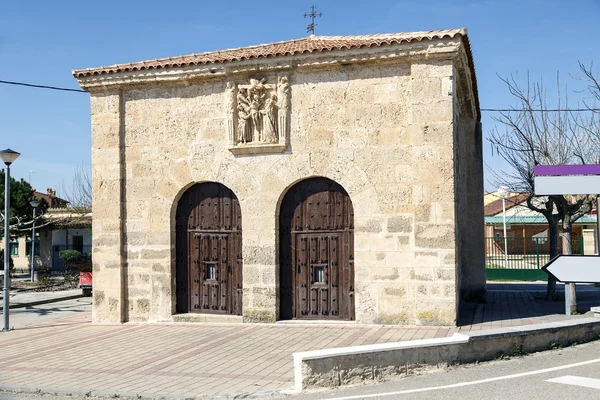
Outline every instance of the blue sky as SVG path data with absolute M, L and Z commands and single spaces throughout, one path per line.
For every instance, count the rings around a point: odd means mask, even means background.
M 0 15 L 0 80 L 17 81 L 73 88 L 79 88 L 70 71 L 75 69 L 243 46 L 304 37 L 307 21 L 303 16 L 313 3 L 324 16 L 317 20 L 316 33 L 324 35 L 346 35 L 427 30 L 467 27 L 472 45 L 482 108 L 505 108 L 515 104 L 496 74 L 505 77 L 517 71 L 524 75 L 529 71 L 532 79 L 553 83 L 558 71 L 569 90 L 579 90 L 583 85 L 568 75 L 579 76 L 578 60 L 588 64 L 600 56 L 599 26 L 600 0 L 557 1 L 553 0 L 488 1 L 452 0 L 402 1 L 383 0 L 355 1 L 312 0 L 308 1 L 125 1 L 100 1 L 4 1 Z M 88 94 L 33 89 L 0 84 L 0 148 L 11 148 L 23 154 L 12 167 L 13 176 L 27 179 L 32 169 L 32 185 L 43 192 L 48 187 L 69 186 L 76 166 L 90 163 L 90 115 Z M 492 157 L 489 144 L 484 140 L 484 161 L 495 169 L 503 167 L 500 159 Z M 493 126 L 492 113 L 483 113 L 484 137 Z

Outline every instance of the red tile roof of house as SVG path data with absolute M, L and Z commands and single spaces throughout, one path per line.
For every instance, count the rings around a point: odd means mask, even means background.
M 471 49 L 466 29 L 450 29 L 444 30 L 349 36 L 318 36 L 314 35 L 298 39 L 246 47 L 164 58 L 93 68 L 74 70 L 73 75 L 78 78 L 82 77 L 125 72 L 158 69 L 184 67 L 209 64 L 232 62 L 253 59 L 309 53 L 341 50 L 406 43 L 448 38 L 461 37 L 467 53 L 472 74 L 475 81 L 475 74 Z M 475 92 L 476 86 L 474 81 Z
M 484 206 L 484 217 L 493 216 L 497 215 L 503 211 L 502 204 L 502 198 L 499 197 L 498 199 Z M 529 196 L 529 193 L 520 193 L 506 198 L 506 208 L 507 210 L 522 203 L 526 201 Z
M 56 196 L 56 191 L 51 188 L 47 188 L 47 193 L 38 192 L 34 190 L 34 196 L 38 201 L 45 200 L 47 203 L 49 208 L 65 208 L 69 202 Z

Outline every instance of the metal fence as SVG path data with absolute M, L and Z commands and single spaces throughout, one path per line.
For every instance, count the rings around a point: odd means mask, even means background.
M 547 280 L 547 274 L 540 269 L 540 268 L 550 261 L 550 250 L 548 238 L 542 237 L 506 237 L 506 244 L 507 251 L 505 255 L 505 244 L 504 237 L 485 237 L 486 263 L 486 276 L 488 280 L 522 280 L 526 281 L 539 280 Z M 572 240 L 572 250 L 573 254 L 584 254 L 582 237 L 574 237 Z M 562 253 L 562 238 L 559 238 L 558 249 L 559 254 Z

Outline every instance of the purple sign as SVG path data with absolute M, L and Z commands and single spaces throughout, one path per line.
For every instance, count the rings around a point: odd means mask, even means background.
M 534 167 L 534 176 L 553 176 L 576 175 L 600 175 L 600 164 L 588 164 L 586 165 L 566 165 L 544 166 L 538 166 L 540 165 Z

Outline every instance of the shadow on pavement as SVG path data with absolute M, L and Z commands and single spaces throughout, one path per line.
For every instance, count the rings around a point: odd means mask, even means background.
M 457 325 L 463 327 L 470 325 L 475 326 L 479 325 L 483 328 L 489 328 L 524 325 L 534 323 L 562 320 L 565 316 L 564 285 L 560 283 L 557 284 L 557 296 L 555 300 L 551 301 L 546 300 L 546 282 L 524 283 L 514 283 L 488 282 L 487 287 L 487 301 L 483 303 L 473 303 L 467 302 L 462 305 Z M 600 287 L 590 284 L 577 284 L 577 309 L 579 316 L 588 313 L 591 307 L 600 306 Z

